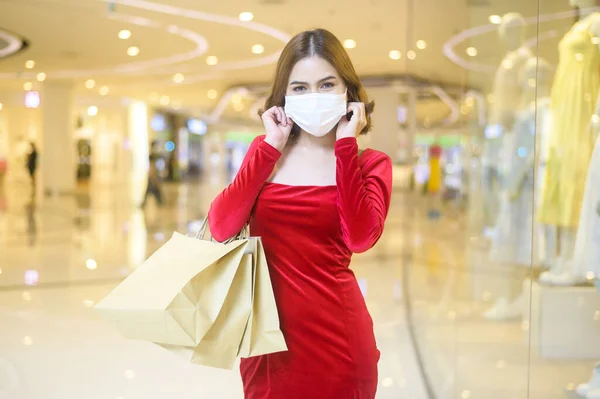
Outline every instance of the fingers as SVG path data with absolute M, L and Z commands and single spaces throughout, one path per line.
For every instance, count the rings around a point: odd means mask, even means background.
M 360 102 L 350 102 L 352 103 L 348 103 L 347 110 L 348 113 L 351 112 L 353 113 L 352 119 L 356 118 L 356 122 L 363 128 L 366 124 L 366 114 L 365 107 L 364 103 Z

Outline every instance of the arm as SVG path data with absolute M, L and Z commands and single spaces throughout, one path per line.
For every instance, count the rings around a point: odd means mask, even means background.
M 338 209 L 341 221 L 342 236 L 345 244 L 353 252 L 358 253 L 367 251 L 376 243 L 382 234 L 385 220 L 389 209 L 392 186 L 392 166 L 390 158 L 381 154 L 368 161 L 361 170 L 359 163 L 358 146 L 355 137 L 339 139 L 335 144 L 336 166 L 336 177 L 338 196 Z
M 210 231 L 216 240 L 222 242 L 238 233 L 248 221 L 255 202 L 264 184 L 272 173 L 281 153 L 269 144 L 264 141 L 264 136 L 259 136 L 253 141 L 233 182 L 212 201 L 208 215 Z

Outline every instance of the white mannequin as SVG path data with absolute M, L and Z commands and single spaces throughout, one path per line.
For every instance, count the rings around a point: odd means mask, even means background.
M 525 29 L 526 23 L 523 17 L 517 13 L 509 13 L 504 16 L 502 22 L 499 26 L 499 35 L 507 50 L 506 54 L 496 72 L 492 96 L 494 100 L 491 105 L 485 134 L 486 138 L 484 146 L 482 159 L 484 174 L 484 188 L 485 220 L 487 226 L 493 225 L 497 217 L 499 205 L 500 187 L 504 174 L 503 166 L 506 148 L 510 147 L 509 138 L 514 122 L 515 112 L 521 97 L 521 86 L 519 82 L 519 71 L 527 60 L 533 56 L 529 48 L 523 46 L 525 38 Z
M 510 166 L 506 178 L 506 188 L 508 193 L 503 203 L 496 227 L 498 233 L 493 241 L 490 256 L 491 261 L 502 266 L 515 266 L 530 267 L 532 257 L 535 264 L 544 263 L 545 259 L 552 258 L 555 252 L 553 228 L 549 226 L 535 225 L 532 204 L 535 198 L 539 197 L 540 180 L 545 172 L 545 164 L 549 129 L 550 103 L 550 93 L 552 81 L 552 69 L 545 60 L 531 57 L 520 72 L 520 80 L 523 90 L 515 120 L 513 146 L 511 152 Z M 515 299 L 507 295 L 499 298 L 493 307 L 484 314 L 485 318 L 492 320 L 501 320 L 520 317 L 523 310 L 523 298 L 521 294 Z M 535 232 L 536 242 L 532 242 Z
M 559 228 L 559 253 L 550 271 L 543 273 L 540 277 L 540 282 L 551 285 L 574 285 L 585 282 L 587 273 L 583 273 L 580 264 L 576 264 L 573 259 L 575 254 L 576 240 L 576 230 L 567 228 Z M 571 5 L 579 8 L 581 18 L 579 22 L 579 26 L 589 26 L 590 33 L 596 38 L 600 38 L 600 14 L 597 12 L 595 0 L 570 0 Z M 591 130 L 594 130 L 589 133 L 597 135 L 599 130 L 598 122 L 593 120 L 589 121 Z M 595 114 L 600 116 L 600 92 L 599 97 L 596 101 L 596 109 Z M 588 221 L 582 219 L 590 209 L 582 209 L 580 220 L 580 224 Z M 580 248 L 584 243 L 579 243 Z M 600 43 L 598 49 L 600 52 Z

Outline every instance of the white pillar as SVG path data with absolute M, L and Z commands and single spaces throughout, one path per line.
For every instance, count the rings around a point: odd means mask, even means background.
M 369 99 L 375 102 L 375 110 L 372 116 L 373 129 L 366 137 L 362 139 L 367 146 L 371 148 L 385 153 L 395 160 L 399 142 L 398 134 L 400 130 L 398 118 L 399 95 L 391 88 L 384 87 L 380 88 L 372 88 L 368 90 Z
M 404 138 L 407 142 L 406 144 L 409 149 L 408 157 L 407 161 L 409 164 L 413 164 L 415 155 L 414 153 L 415 143 L 415 137 L 417 133 L 418 129 L 417 120 L 417 94 L 418 94 L 416 89 L 411 89 L 408 94 L 407 109 L 407 127 Z
M 42 146 L 40 150 L 40 163 L 41 185 L 46 193 L 72 193 L 76 185 L 76 172 L 75 143 L 73 137 L 74 126 L 75 122 L 72 114 L 73 100 L 73 83 L 69 81 L 46 81 L 43 85 L 41 104 L 42 114 Z
M 149 163 L 148 124 L 148 108 L 146 103 L 142 102 L 134 102 L 128 106 L 128 125 L 126 141 L 128 154 L 125 164 L 129 171 L 128 182 L 130 189 L 131 198 L 135 204 L 141 204 L 146 187 L 147 181 Z

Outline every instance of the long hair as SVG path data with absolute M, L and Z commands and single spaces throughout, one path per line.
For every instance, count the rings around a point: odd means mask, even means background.
M 347 88 L 348 102 L 361 102 L 365 104 L 367 124 L 360 134 L 365 134 L 372 129 L 371 114 L 374 109 L 374 102 L 369 102 L 366 92 L 345 49 L 335 35 L 323 28 L 299 33 L 290 40 L 284 48 L 277 63 L 275 76 L 270 93 L 265 103 L 265 108 L 259 111 L 260 117 L 264 111 L 274 106 L 284 107 L 286 91 L 288 85 L 291 72 L 296 63 L 305 58 L 316 56 L 320 57 L 330 63 L 337 71 Z M 298 130 L 295 125 L 292 134 L 297 134 Z

